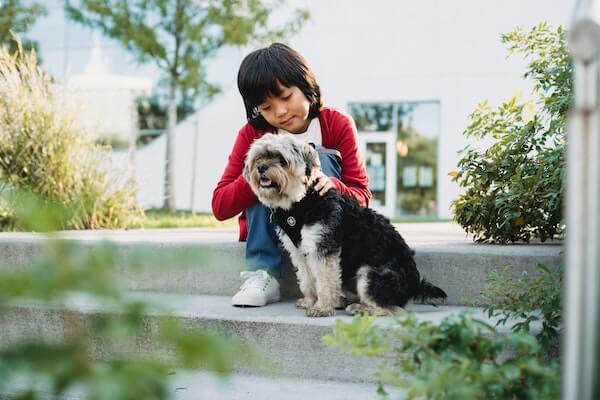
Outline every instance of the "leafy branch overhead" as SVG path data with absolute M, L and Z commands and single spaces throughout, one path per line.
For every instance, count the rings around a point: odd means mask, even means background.
M 47 9 L 39 2 L 26 2 L 19 0 L 4 0 L 0 2 L 0 46 L 4 45 L 8 46 L 9 52 L 12 54 L 18 51 L 18 42 L 13 39 L 13 35 L 21 36 L 26 33 L 34 24 L 38 18 L 47 15 Z M 38 43 L 24 37 L 20 37 L 19 40 L 25 50 L 38 49 Z
M 132 2 L 124 0 L 71 0 L 64 8 L 71 19 L 84 25 L 99 30 L 107 36 L 116 40 L 130 51 L 135 61 L 141 63 L 152 62 L 170 78 L 175 78 L 183 89 L 196 88 L 196 93 L 213 94 L 217 87 L 206 81 L 206 62 L 215 55 L 218 50 L 227 45 L 237 46 L 273 40 L 282 40 L 287 36 L 297 32 L 308 18 L 308 11 L 296 10 L 291 18 L 280 26 L 273 28 L 269 27 L 269 15 L 280 5 L 279 1 L 267 3 L 257 0 L 234 0 L 212 1 L 188 0 L 149 0 L 138 2 Z

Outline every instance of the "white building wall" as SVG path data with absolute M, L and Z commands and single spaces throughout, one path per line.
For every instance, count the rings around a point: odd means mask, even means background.
M 555 26 L 559 24 L 567 26 L 575 1 L 521 0 L 422 0 L 418 2 L 393 0 L 355 0 L 333 1 L 288 0 L 289 8 L 300 7 L 310 10 L 311 19 L 299 34 L 288 43 L 305 55 L 315 72 L 322 89 L 325 104 L 346 110 L 349 102 L 395 102 L 429 100 L 440 101 L 441 127 L 439 145 L 438 189 L 439 217 L 450 218 L 450 203 L 459 193 L 459 187 L 449 179 L 448 172 L 455 169 L 459 156 L 456 152 L 465 146 L 467 140 L 461 135 L 468 123 L 468 116 L 479 102 L 488 99 L 493 106 L 509 98 L 518 87 L 527 93 L 529 85 L 521 79 L 525 64 L 518 55 L 507 59 L 507 53 L 500 41 L 500 35 L 522 25 L 527 29 L 544 20 Z M 235 86 L 237 68 L 247 50 L 233 60 L 230 87 L 210 105 L 198 113 L 199 133 L 195 204 L 195 211 L 209 211 L 212 192 L 223 170 L 237 133 L 245 120 L 241 99 Z M 142 206 L 162 205 L 162 179 L 164 167 L 164 142 L 157 141 L 137 154 L 137 172 L 141 188 L 139 199 Z M 178 208 L 190 208 L 190 199 L 194 125 L 192 117 L 178 125 L 176 135 L 176 204 Z

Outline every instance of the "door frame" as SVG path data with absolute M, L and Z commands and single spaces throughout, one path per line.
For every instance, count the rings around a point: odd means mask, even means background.
M 367 144 L 374 143 L 385 143 L 386 160 L 385 171 L 386 176 L 385 185 L 385 206 L 371 206 L 373 209 L 391 219 L 395 217 L 395 206 L 397 194 L 397 176 L 396 166 L 397 162 L 396 155 L 396 133 L 392 131 L 390 132 L 358 132 L 359 142 L 364 162 L 366 167 Z

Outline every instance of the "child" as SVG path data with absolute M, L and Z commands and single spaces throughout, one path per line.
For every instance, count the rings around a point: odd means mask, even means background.
M 349 116 L 331 108 L 323 107 L 319 88 L 314 75 L 303 56 L 291 48 L 281 43 L 274 43 L 269 46 L 252 52 L 242 61 L 238 74 L 238 87 L 244 103 L 248 121 L 239 132 L 224 172 L 213 193 L 212 207 L 215 217 L 221 221 L 239 214 L 240 241 L 247 241 L 246 249 L 247 271 L 241 272 L 241 277 L 246 280 L 232 300 L 233 306 L 262 306 L 280 300 L 278 279 L 281 278 L 282 260 L 275 232 L 269 217 L 270 211 L 259 202 L 242 175 L 245 156 L 252 142 L 266 133 L 291 134 L 304 141 L 314 143 L 319 153 L 323 173 L 318 179 L 315 188 L 321 195 L 333 188 L 356 198 L 362 206 L 367 206 L 371 198 L 366 171 L 360 157 L 355 124 Z

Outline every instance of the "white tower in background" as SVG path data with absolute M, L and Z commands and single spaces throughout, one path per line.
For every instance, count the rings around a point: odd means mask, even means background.
M 118 141 L 128 142 L 137 135 L 137 112 L 135 102 L 136 97 L 150 94 L 153 85 L 151 80 L 147 78 L 118 75 L 110 72 L 109 62 L 102 50 L 101 38 L 95 33 L 93 40 L 93 46 L 88 63 L 86 65 L 82 74 L 74 75 L 67 80 L 66 85 L 68 93 L 80 108 L 80 121 L 89 133 L 95 138 L 109 137 Z

